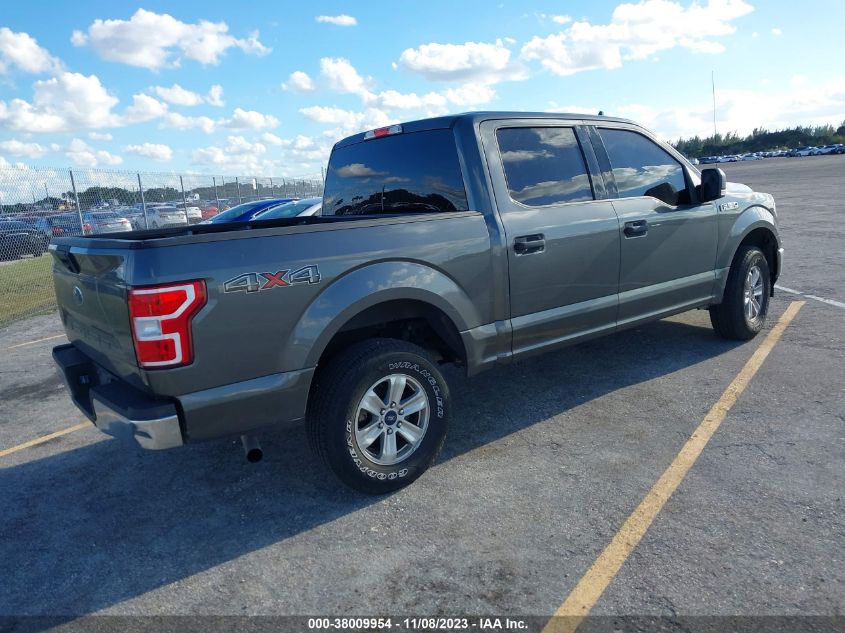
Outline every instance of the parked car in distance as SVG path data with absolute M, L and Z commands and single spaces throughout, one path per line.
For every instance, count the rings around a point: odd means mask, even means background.
M 810 146 L 805 146 L 803 147 L 795 148 L 788 153 L 789 156 L 794 157 L 804 157 L 812 155 L 817 148 Z
M 322 205 L 322 197 L 312 197 L 288 202 L 257 213 L 252 220 L 266 220 L 297 217 L 303 217 L 319 215 Z
M 201 207 L 201 212 L 202 220 L 209 220 L 220 212 L 220 209 L 212 203 L 208 203 Z
M 93 228 L 89 223 L 80 221 L 80 216 L 76 211 L 53 216 L 48 216 L 45 220 L 49 224 L 52 237 L 65 237 L 89 235 L 93 232 Z
M 180 202 L 173 205 L 178 209 L 184 212 L 186 216 L 188 224 L 196 224 L 202 221 L 203 219 L 202 211 L 200 207 L 195 205 L 189 204 L 186 206 L 184 203 Z
M 0 260 L 17 259 L 22 256 L 29 254 L 37 257 L 46 252 L 49 241 L 49 237 L 42 231 L 24 222 L 16 221 L 5 221 L 0 224 Z
M 89 225 L 92 233 L 99 234 L 104 233 L 125 232 L 133 230 L 131 223 L 125 218 L 112 211 L 99 211 L 83 213 L 83 222 Z
M 719 161 L 718 157 L 714 156 L 707 156 L 699 158 L 699 162 L 701 164 L 711 164 L 718 163 Z
M 184 226 L 187 224 L 185 212 L 183 210 L 171 205 L 157 204 L 158 205 L 147 206 L 147 216 L 148 228 L 153 229 L 180 226 Z
M 819 150 L 817 155 L 827 155 L 841 153 L 845 153 L 845 147 L 841 144 L 829 144 L 817 149 Z
M 204 223 L 221 224 L 225 223 L 249 221 L 255 218 L 256 215 L 262 211 L 291 201 L 293 198 L 276 198 L 243 203 L 221 212 L 209 220 L 202 221 Z

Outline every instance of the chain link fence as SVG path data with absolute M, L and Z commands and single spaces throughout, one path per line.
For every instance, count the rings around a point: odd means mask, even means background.
M 322 195 L 323 185 L 321 178 L 298 178 L 255 176 L 225 176 L 86 169 L 62 169 L 16 166 L 0 168 L 0 328 L 20 319 L 53 311 L 56 307 L 51 275 L 51 258 L 43 253 L 54 236 L 91 234 L 114 231 L 116 227 L 139 229 L 153 227 L 157 209 L 171 210 L 178 223 L 195 223 L 241 203 L 271 198 L 296 198 Z

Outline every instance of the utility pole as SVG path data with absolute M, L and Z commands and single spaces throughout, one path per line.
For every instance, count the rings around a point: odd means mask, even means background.
M 714 140 L 715 141 L 717 135 L 716 120 L 716 107 L 715 84 L 715 75 L 713 70 L 711 70 L 711 83 L 712 89 L 713 111 Z

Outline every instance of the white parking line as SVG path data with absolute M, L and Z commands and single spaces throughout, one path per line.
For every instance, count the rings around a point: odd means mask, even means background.
M 843 309 L 845 309 L 845 303 L 834 300 L 821 297 L 804 293 L 800 291 L 789 288 L 779 285 L 775 285 L 775 288 L 784 292 L 800 296 L 836 307 Z

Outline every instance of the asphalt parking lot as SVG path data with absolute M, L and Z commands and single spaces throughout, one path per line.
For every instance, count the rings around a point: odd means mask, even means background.
M 385 498 L 364 497 L 339 486 L 311 457 L 303 430 L 263 434 L 265 461 L 247 465 L 236 442 L 218 442 L 158 453 L 131 449 L 87 426 L 20 449 L 27 441 L 78 426 L 84 418 L 72 407 L 52 365 L 50 348 L 63 340 L 56 316 L 33 318 L 2 330 L 0 364 L 0 616 L 45 615 L 454 615 L 549 616 L 557 611 L 636 509 L 787 310 L 794 316 L 673 493 L 596 599 L 590 614 L 613 616 L 837 616 L 845 610 L 845 374 L 845 207 L 841 195 L 845 156 L 723 164 L 729 178 L 775 194 L 786 252 L 784 272 L 772 304 L 767 331 L 746 345 L 716 338 L 706 312 L 696 311 L 468 379 L 449 371 L 455 405 L 451 432 L 437 464 L 412 486 Z

